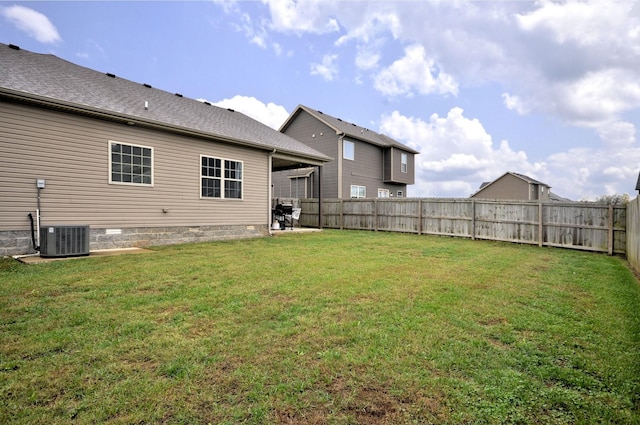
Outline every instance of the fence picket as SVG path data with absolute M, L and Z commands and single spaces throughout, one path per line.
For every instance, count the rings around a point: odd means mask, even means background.
M 568 248 L 624 255 L 627 251 L 627 207 L 623 205 L 610 205 L 578 202 L 572 203 L 538 202 L 472 199 L 407 198 L 379 199 L 323 199 L 322 212 L 323 227 L 327 228 L 406 232 L 494 240 Z M 301 199 L 296 201 L 302 210 L 300 221 L 301 226 L 318 227 L 318 199 Z M 635 204 L 634 217 L 640 216 L 640 205 Z

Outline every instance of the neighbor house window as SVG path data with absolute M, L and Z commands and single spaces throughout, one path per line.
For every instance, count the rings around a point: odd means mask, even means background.
M 401 155 L 401 172 L 403 173 L 407 173 L 408 163 L 408 158 L 407 154 L 403 153 Z
M 201 156 L 201 197 L 205 198 L 236 199 L 242 199 L 242 169 L 243 163 L 239 161 L 228 160 L 214 157 Z
M 397 191 L 397 196 L 398 198 L 402 198 L 404 196 L 403 191 L 399 191 L 401 190 Z
M 345 140 L 343 140 L 343 157 L 344 159 L 353 160 L 355 159 L 355 146 L 353 142 Z
M 109 144 L 110 156 L 110 172 L 109 183 L 140 185 L 153 185 L 153 149 L 149 147 L 120 143 L 111 141 Z
M 378 188 L 378 198 L 389 198 L 390 196 L 390 191 L 387 189 Z
M 366 188 L 365 186 L 351 185 L 351 198 L 365 198 L 366 196 Z

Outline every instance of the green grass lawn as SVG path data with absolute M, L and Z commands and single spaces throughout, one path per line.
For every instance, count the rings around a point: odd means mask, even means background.
M 401 234 L 326 230 L 322 233 L 292 234 L 262 239 L 160 247 L 150 254 L 79 259 L 28 266 L 7 258 L 0 261 L 0 423 L 39 423 L 304 424 L 432 423 L 443 424 L 640 424 L 640 285 L 622 258 L 574 251 L 480 241 Z

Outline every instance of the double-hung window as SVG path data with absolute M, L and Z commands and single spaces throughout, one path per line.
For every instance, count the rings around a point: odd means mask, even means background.
M 137 145 L 125 144 L 112 141 L 109 142 L 110 168 L 109 182 L 119 184 L 145 185 L 149 186 L 153 185 L 153 148 Z
M 408 157 L 406 153 L 402 153 L 401 156 L 401 172 L 403 173 L 407 173 L 408 169 Z
M 355 185 L 351 185 L 351 198 L 366 198 L 366 187 L 364 186 Z
M 242 173 L 243 163 L 240 161 L 236 161 L 219 158 L 205 156 L 201 156 L 201 197 L 206 198 L 233 199 L 242 199 Z
M 346 140 L 343 140 L 343 157 L 344 159 L 353 160 L 355 159 L 355 146 L 354 142 Z

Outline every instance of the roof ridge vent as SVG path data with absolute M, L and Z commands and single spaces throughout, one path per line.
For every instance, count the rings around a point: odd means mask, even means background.
M 12 44 L 9 44 L 8 47 L 15 50 L 20 50 L 20 47 L 16 45 Z
M 113 78 L 116 78 L 116 75 L 111 73 L 106 73 L 106 76 Z
M 342 119 L 338 118 L 336 119 L 341 122 L 342 122 Z
M 152 86 L 146 83 L 144 83 L 143 86 L 148 88 L 152 88 Z
M 211 103 L 207 101 L 202 102 L 206 105 L 212 106 L 211 105 Z
M 176 96 L 179 97 L 183 97 L 183 95 L 179 93 L 175 93 Z
M 231 112 L 235 112 L 235 110 L 230 108 L 227 108 L 227 110 Z

